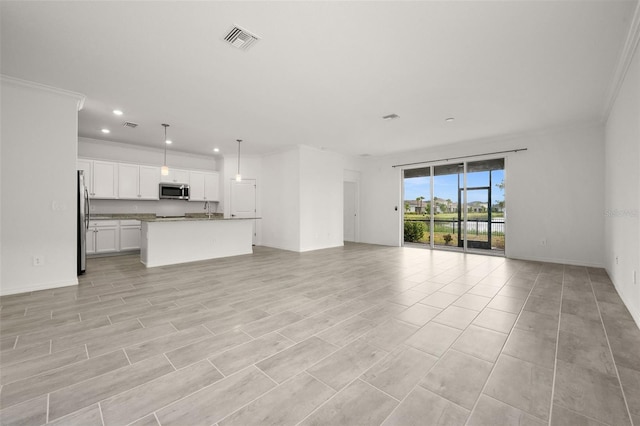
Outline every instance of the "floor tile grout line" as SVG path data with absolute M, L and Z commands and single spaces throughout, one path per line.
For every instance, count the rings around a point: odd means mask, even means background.
M 180 369 L 176 369 L 160 376 L 153 378 L 153 379 L 122 391 L 117 393 L 98 401 L 98 404 L 100 404 L 107 400 L 118 396 L 126 392 L 128 392 L 134 389 L 140 388 L 140 387 L 150 383 L 158 380 L 164 377 L 169 374 L 173 374 Z M 158 411 L 169 406 L 198 392 L 206 388 L 214 385 L 224 379 L 223 378 L 203 387 L 180 398 L 174 401 L 164 405 L 155 411 Z M 90 405 L 79 408 L 79 409 L 67 414 L 66 416 L 77 412 L 91 405 Z M 124 366 L 117 369 L 103 374 L 108 374 L 123 368 L 125 368 L 129 366 Z M 58 389 L 54 390 L 57 392 L 58 390 L 73 386 L 75 385 L 71 385 Z M 170 360 L 167 359 L 173 368 L 174 367 Z M 145 417 L 151 413 L 148 413 L 141 417 Z M 205 361 L 206 360 L 201 360 L 197 362 Z M 91 378 L 86 380 L 92 380 Z M 182 368 L 189 367 L 186 366 Z M 235 374 L 239 372 L 234 373 Z M 96 376 L 99 377 L 101 376 Z
M 420 384 L 424 379 L 436 366 L 440 362 L 441 357 L 439 357 L 429 369 L 428 371 L 423 374 L 417 382 L 406 394 L 402 399 L 398 399 L 388 394 L 365 380 L 361 379 L 362 375 L 386 358 L 386 356 L 358 376 L 358 380 L 359 379 L 373 387 L 390 396 L 399 402 L 394 408 L 383 420 L 381 424 L 389 418 L 402 404 L 407 398 L 410 395 L 414 392 L 417 387 L 422 387 Z M 435 394 L 436 395 L 457 406 L 459 405 L 448 399 L 441 396 L 430 390 L 423 388 L 424 389 Z M 410 348 L 413 348 L 405 343 L 404 343 L 402 344 Z M 420 351 L 424 353 L 435 357 L 435 356 L 422 351 Z M 420 349 L 414 348 L 413 349 L 419 350 Z
M 293 380 L 296 377 L 301 374 L 306 374 L 313 377 L 304 370 L 296 374 L 279 384 L 263 371 L 253 365 L 258 371 L 276 384 L 277 385 L 261 394 L 255 398 L 243 405 L 239 407 L 235 410 L 221 418 L 217 420 L 216 424 L 217 424 L 248 406 L 259 399 L 276 390 L 288 382 Z M 330 386 L 329 389 L 334 390 Z M 236 374 L 245 369 L 235 373 Z M 320 382 L 321 383 L 324 385 L 324 383 Z
M 127 353 L 125 348 L 120 348 L 124 354 L 126 359 L 129 364 L 129 365 L 133 365 L 133 364 L 129 358 L 128 354 Z
M 220 369 L 217 368 L 209 358 L 205 358 L 205 359 L 215 370 L 219 372 L 223 379 L 227 377 L 227 376 L 224 375 L 224 373 L 222 373 Z
M 100 413 L 100 419 L 103 426 L 105 426 L 104 415 L 103 416 L 102 404 L 101 406 L 102 401 L 99 401 L 97 405 L 98 405 L 99 415 Z
M 385 420 L 393 414 L 393 413 L 415 389 L 419 386 L 426 390 L 443 399 L 450 403 L 462 408 L 467 411 L 469 411 L 469 415 L 467 417 L 471 416 L 471 410 L 468 409 L 435 392 L 420 385 L 422 381 L 440 362 L 445 354 L 449 351 L 457 352 L 470 357 L 487 362 L 491 362 L 484 359 L 478 357 L 474 355 L 463 352 L 452 347 L 461 338 L 464 333 L 473 323 L 473 321 L 466 327 L 462 330 L 448 325 L 439 323 L 434 321 L 433 323 L 443 325 L 447 327 L 453 328 L 460 331 L 460 333 L 455 339 L 439 357 L 435 355 L 417 348 L 413 348 L 413 346 L 402 343 L 408 346 L 421 352 L 438 358 L 436 362 L 429 369 L 411 389 L 400 402 L 389 415 Z M 433 321 L 433 319 L 429 320 L 425 326 Z M 495 365 L 498 359 L 492 363 Z M 503 348 L 506 343 L 506 338 L 504 343 Z M 515 327 L 515 321 L 514 324 L 511 328 Z M 451 303 L 449 306 L 453 306 Z M 502 353 L 502 348 L 500 352 Z M 477 318 L 477 316 L 473 319 Z M 487 377 L 487 381 L 489 380 Z M 523 307 L 524 309 L 524 304 Z M 491 330 L 494 331 L 496 330 Z M 504 334 L 506 333 L 501 333 Z
M 593 285 L 590 274 L 587 272 L 589 280 L 589 285 L 591 289 L 592 294 L 596 302 L 596 306 L 601 325 L 604 331 L 605 337 L 609 351 L 609 353 L 611 356 L 613 366 L 615 371 L 618 384 L 620 388 L 627 413 L 628 418 L 633 425 L 633 420 L 627 399 L 625 390 L 621 380 L 617 364 L 613 352 L 602 314 L 599 302 L 594 290 Z
M 295 424 L 299 425 L 316 412 L 322 407 L 329 403 L 333 399 L 338 395 L 341 391 L 349 386 L 357 380 L 358 380 L 358 376 L 354 379 L 346 386 L 340 390 L 336 390 L 332 387 L 312 374 L 305 370 L 302 372 L 305 373 L 331 390 L 333 393 L 328 399 L 324 401 L 316 407 L 310 412 L 302 419 Z
M 563 266 L 563 277 L 561 285 L 560 300 L 558 311 L 558 321 L 556 334 L 556 338 L 554 358 L 554 366 L 553 370 L 550 406 L 549 407 L 548 421 L 550 425 L 553 413 L 553 409 L 555 394 L 557 371 L 558 358 L 560 339 L 560 329 L 562 318 L 562 306 L 564 294 L 565 269 Z
M 579 416 L 584 417 L 597 423 L 607 426 L 617 426 L 615 425 L 602 420 L 599 420 L 593 417 L 579 412 L 573 409 L 567 407 L 562 404 L 558 403 L 557 405 L 560 406 L 564 409 L 571 412 L 576 414 Z
M 89 358 L 76 360 L 63 365 L 59 366 L 37 373 L 3 384 L 3 386 L 20 382 L 25 380 L 32 379 L 39 376 L 48 374 L 79 363 L 91 359 L 96 359 L 95 358 Z M 71 349 L 75 349 L 85 345 L 78 344 L 72 347 L 55 353 L 58 354 L 67 351 Z M 26 362 L 36 360 L 34 359 L 45 357 L 54 354 L 45 354 L 38 357 L 23 361 Z M 18 363 L 7 365 L 5 368 L 10 368 L 16 366 Z M 20 402 L 19 403 L 30 400 L 31 398 Z M 108 353 L 116 352 L 117 350 L 112 351 Z M 44 395 L 43 393 L 38 396 Z
M 171 361 L 167 355 L 166 353 L 162 353 L 163 356 L 169 363 L 174 370 L 174 371 L 178 371 L 178 370 L 175 366 Z M 194 362 L 193 364 L 189 364 L 191 365 L 195 364 Z
M 502 347 L 497 359 L 493 364 L 490 372 L 486 379 L 480 392 L 475 402 L 465 423 L 465 425 L 468 425 L 469 420 L 472 416 L 478 404 L 481 397 L 484 393 L 487 386 L 492 377 L 500 357 L 503 353 L 504 349 L 509 341 L 512 335 L 517 323 L 521 316 L 525 306 L 534 289 L 537 285 L 537 280 L 540 274 L 540 270 L 538 270 L 535 283 L 530 290 L 528 295 L 524 302 L 510 331 Z M 529 414 L 531 414 L 524 410 L 520 410 Z M 532 417 L 538 418 L 536 415 Z
M 46 422 L 44 423 L 49 423 L 50 409 L 50 393 L 47 394 L 46 406 L 46 410 L 45 414 L 46 414 L 45 418 Z

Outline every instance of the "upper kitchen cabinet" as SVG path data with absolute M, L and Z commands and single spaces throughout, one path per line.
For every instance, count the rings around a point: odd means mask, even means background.
M 89 197 L 93 197 L 92 175 L 93 175 L 93 160 L 77 159 L 77 170 L 84 170 L 84 177 L 85 185 L 89 193 Z
M 175 169 L 169 168 L 169 176 L 161 176 L 160 181 L 164 183 L 174 183 L 189 184 L 189 171 L 185 170 Z
M 140 198 L 142 199 L 159 200 L 160 167 L 140 165 L 139 168 L 139 182 Z
M 160 167 L 118 163 L 118 195 L 120 199 L 158 200 L 159 196 L 158 186 L 160 181 Z
M 85 171 L 85 179 L 90 198 L 101 199 L 116 199 L 118 196 L 118 167 L 117 163 L 95 160 L 79 159 L 77 163 L 77 169 Z
M 189 201 L 219 201 L 219 177 L 218 173 L 212 172 L 204 172 L 190 171 L 190 194 Z

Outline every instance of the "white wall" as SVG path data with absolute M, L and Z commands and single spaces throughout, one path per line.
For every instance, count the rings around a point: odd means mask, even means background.
M 608 273 L 636 322 L 640 327 L 640 276 L 633 284 L 633 272 L 640 274 L 640 213 L 640 54 L 637 47 L 630 67 L 610 114 L 606 127 L 605 155 L 606 159 L 605 200 L 605 241 L 606 249 L 605 264 Z
M 77 121 L 78 111 L 83 101 L 82 95 L 3 77 L 1 85 L 1 142 L 2 150 L 1 167 L 2 203 L 1 222 L 2 260 L 0 294 L 10 294 L 77 284 L 77 181 L 76 166 L 77 144 Z M 44 262 L 42 266 L 33 266 L 33 256 L 41 256 Z
M 343 246 L 343 184 L 344 162 L 342 155 L 305 146 L 300 146 L 299 150 L 300 154 L 300 251 L 306 251 L 339 246 Z
M 164 150 L 157 148 L 145 147 L 115 142 L 85 138 L 78 138 L 78 156 L 88 158 L 119 162 L 125 162 L 161 166 L 164 161 Z M 92 214 L 109 213 L 148 213 L 160 215 L 181 215 L 187 213 L 199 213 L 204 212 L 204 202 L 190 202 L 179 200 L 92 200 Z M 167 164 L 172 168 L 195 170 L 218 171 L 222 163 L 220 157 L 212 156 L 204 156 L 167 150 Z M 223 213 L 222 202 L 215 203 L 213 211 Z
M 603 127 L 598 124 L 585 124 L 580 126 L 492 140 L 473 141 L 365 161 L 362 179 L 361 204 L 361 240 L 370 244 L 401 245 L 402 192 L 400 168 L 391 168 L 392 165 L 513 149 L 527 147 L 528 151 L 506 154 L 506 187 L 507 219 L 506 252 L 507 257 L 603 267 L 604 252 L 603 218 L 601 208 L 604 201 L 604 140 Z M 539 243 L 542 238 L 547 240 L 545 247 Z
M 293 251 L 307 251 L 339 246 L 343 246 L 343 183 L 346 169 L 352 170 L 352 176 L 360 167 L 358 160 L 332 152 L 304 146 L 297 146 L 285 151 L 270 154 L 262 157 L 262 220 L 263 232 L 262 245 Z
M 262 183 L 261 187 L 262 211 L 262 245 L 293 251 L 300 251 L 300 150 L 296 148 L 287 151 L 270 154 L 262 157 Z

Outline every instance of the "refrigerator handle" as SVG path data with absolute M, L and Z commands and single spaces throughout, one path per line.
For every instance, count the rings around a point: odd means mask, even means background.
M 90 201 L 88 191 L 85 186 L 85 195 L 84 193 L 85 199 L 85 230 L 88 230 L 89 225 L 90 221 Z

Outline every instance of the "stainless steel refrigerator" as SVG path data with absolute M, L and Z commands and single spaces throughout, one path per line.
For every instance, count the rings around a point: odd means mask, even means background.
M 78 169 L 77 174 L 78 189 L 77 198 L 77 208 L 78 212 L 77 225 L 77 274 L 80 275 L 86 271 L 86 235 L 90 217 L 90 203 L 84 175 L 84 171 Z

